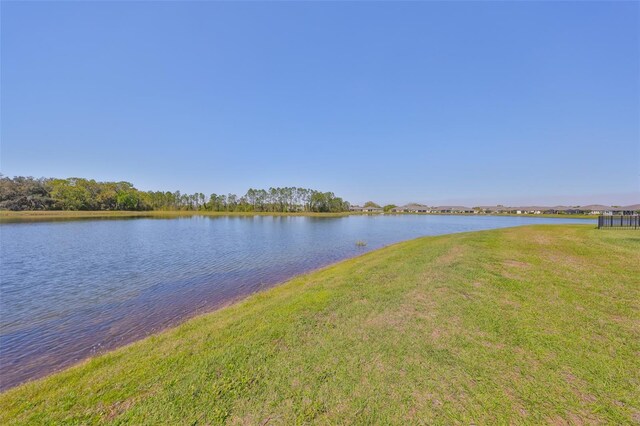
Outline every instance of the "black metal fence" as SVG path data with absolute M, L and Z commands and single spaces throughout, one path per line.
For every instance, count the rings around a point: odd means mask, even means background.
M 632 229 L 640 229 L 640 215 L 614 215 L 606 216 L 600 215 L 598 218 L 598 228 Z

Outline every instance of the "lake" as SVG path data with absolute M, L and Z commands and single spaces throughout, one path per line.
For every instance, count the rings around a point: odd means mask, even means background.
M 198 216 L 163 219 L 140 218 L 125 220 L 98 220 L 0 224 L 0 388 L 5 389 L 70 365 L 86 357 L 136 340 L 202 312 L 206 312 L 302 273 L 397 242 L 423 236 L 532 224 L 553 223 L 596 223 L 578 219 L 553 219 L 528 217 L 419 215 L 390 215 L 384 216 L 310 217 L 273 216 Z M 358 247 L 355 241 L 366 241 L 366 246 Z

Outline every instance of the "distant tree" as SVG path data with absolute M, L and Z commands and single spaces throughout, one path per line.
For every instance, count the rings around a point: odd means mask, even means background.
M 272 187 L 267 190 L 250 188 L 241 198 L 231 193 L 224 195 L 211 194 L 207 200 L 203 193 L 184 194 L 180 192 L 140 191 L 128 182 L 99 182 L 82 178 L 52 179 L 35 179 L 31 177 L 5 177 L 0 174 L 0 209 L 25 210 L 47 210 L 51 209 L 74 210 L 197 210 L 241 212 L 257 211 L 262 212 L 295 212 L 299 211 L 320 212 L 340 212 L 349 210 L 349 203 L 331 192 L 322 192 L 310 189 L 293 187 Z M 376 204 L 370 201 L 367 206 Z
M 227 196 L 227 211 L 234 212 L 236 211 L 238 204 L 237 195 L 235 194 L 229 193 Z
M 380 208 L 381 206 L 376 203 L 372 201 L 367 201 L 364 205 L 363 207 L 369 207 Z
M 55 207 L 64 210 L 90 210 L 90 197 L 91 195 L 83 183 L 83 179 L 75 178 L 70 178 L 68 179 L 55 179 L 50 182 L 51 188 L 50 193 L 55 202 Z
M 13 179 L 0 175 L 0 209 L 15 210 L 38 210 L 51 209 L 54 203 L 47 188 L 47 179 L 36 179 L 32 177 L 16 177 Z
M 383 211 L 386 212 L 388 212 L 397 207 L 395 204 L 388 204 L 383 207 Z
M 139 204 L 139 198 L 135 192 L 131 191 L 119 191 L 116 196 L 116 205 L 118 210 L 138 210 Z

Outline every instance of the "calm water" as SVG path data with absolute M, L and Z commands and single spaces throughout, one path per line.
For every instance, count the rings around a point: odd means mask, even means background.
M 506 217 L 437 216 L 354 216 L 338 218 L 291 217 L 195 217 L 168 219 L 104 220 L 0 224 L 1 257 L 0 262 L 0 387 L 4 389 L 69 365 L 92 354 L 127 343 L 201 312 L 213 309 L 230 301 L 275 284 L 300 273 L 396 242 L 422 236 L 539 223 L 590 223 L 580 220 Z M 367 247 L 356 247 L 357 240 L 367 241 Z

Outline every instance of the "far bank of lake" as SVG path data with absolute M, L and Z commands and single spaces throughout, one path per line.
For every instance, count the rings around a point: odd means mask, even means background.
M 454 213 L 407 213 L 393 212 L 379 213 L 357 212 L 321 213 L 309 212 L 237 212 L 194 210 L 169 210 L 133 211 L 92 211 L 78 210 L 74 211 L 64 210 L 44 210 L 18 211 L 0 210 L 0 223 L 10 223 L 65 220 L 106 219 L 149 218 L 167 218 L 201 216 L 213 217 L 228 216 L 251 217 L 255 216 L 334 217 L 383 215 L 388 216 L 392 215 L 443 216 L 504 216 L 538 218 L 583 219 L 597 219 L 597 215 L 577 214 L 524 214 L 502 213 L 480 213 L 476 214 Z

